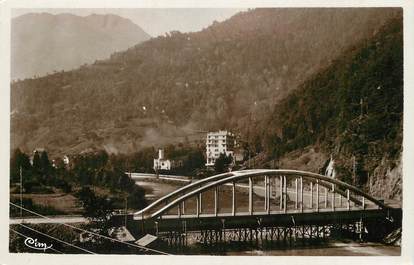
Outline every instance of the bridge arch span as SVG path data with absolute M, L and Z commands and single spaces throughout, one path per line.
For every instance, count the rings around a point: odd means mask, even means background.
M 138 212 L 134 213 L 134 216 L 141 216 L 139 217 L 145 216 L 159 206 L 168 204 L 174 197 L 186 194 L 187 193 L 192 190 L 221 179 L 232 176 L 239 171 L 234 171 L 232 172 L 228 172 L 212 176 L 193 182 L 178 189 L 160 198 Z M 256 172 L 264 170 L 254 169 L 256 170 L 243 170 L 243 172 Z
M 384 203 L 359 189 L 344 182 L 318 174 L 304 171 L 292 170 L 259 170 L 257 171 L 251 171 L 245 172 L 241 171 L 231 172 L 227 174 L 222 174 L 217 180 L 208 182 L 207 184 L 189 192 L 177 198 L 155 212 L 151 214 L 151 218 L 157 218 L 161 217 L 171 209 L 180 205 L 183 201 L 196 196 L 201 193 L 205 192 L 219 186 L 237 181 L 256 178 L 265 176 L 269 177 L 280 176 L 287 178 L 298 178 L 302 177 L 326 187 L 327 186 L 332 185 L 338 189 L 337 193 L 343 196 L 344 190 L 348 193 L 351 192 L 362 197 L 362 200 L 366 199 L 370 201 L 380 208 L 388 208 Z M 358 204 L 362 205 L 365 203 L 358 201 L 354 196 L 353 200 Z M 351 200 L 349 194 L 347 200 Z

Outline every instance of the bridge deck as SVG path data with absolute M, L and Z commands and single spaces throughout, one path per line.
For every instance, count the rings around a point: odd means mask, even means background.
M 332 209 L 322 208 L 318 210 L 312 209 L 304 209 L 303 211 L 297 210 L 292 210 L 290 209 L 285 212 L 283 211 L 270 211 L 269 213 L 265 211 L 256 211 L 251 214 L 248 212 L 237 212 L 233 215 L 232 213 L 217 213 L 217 215 L 213 213 L 202 213 L 198 215 L 196 214 L 181 214 L 180 216 L 176 215 L 163 215 L 161 219 L 181 219 L 198 218 L 221 217 L 229 217 L 236 216 L 240 217 L 247 216 L 254 216 L 277 215 L 293 214 L 308 213 L 312 213 L 335 212 L 344 212 L 357 211 L 361 211 L 361 208 L 357 207 L 349 209 L 346 208 L 336 208 L 334 212 Z M 377 207 L 374 207 L 365 209 L 366 211 L 379 209 Z M 136 220 L 140 220 L 142 218 L 136 218 Z
M 227 213 L 220 213 L 216 216 L 215 214 L 202 214 L 198 217 L 192 214 L 182 215 L 180 216 L 176 215 L 164 216 L 160 219 L 134 220 L 135 225 L 148 232 L 152 232 L 187 231 L 197 231 L 209 229 L 231 229 L 246 228 L 269 227 L 285 226 L 308 225 L 339 224 L 347 224 L 361 221 L 368 222 L 376 222 L 380 220 L 388 219 L 393 222 L 401 222 L 402 213 L 402 209 L 364 209 L 366 210 L 356 209 L 346 210 L 342 209 L 335 212 L 321 209 L 319 212 L 313 211 L 306 211 L 302 212 L 292 211 L 286 213 L 276 212 L 267 213 L 263 212 L 256 212 L 251 215 L 247 213 L 239 213 L 234 216 Z

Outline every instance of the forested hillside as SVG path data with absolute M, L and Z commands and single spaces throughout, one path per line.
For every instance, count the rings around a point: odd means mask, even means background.
M 335 166 L 339 176 L 343 180 L 368 189 L 378 196 L 400 198 L 402 176 L 401 161 L 403 125 L 403 35 L 402 16 L 390 21 L 372 38 L 357 45 L 348 50 L 339 57 L 328 67 L 314 75 L 278 105 L 267 119 L 262 120 L 261 128 L 266 136 L 261 144 L 269 156 L 278 159 L 295 150 L 302 150 L 309 145 L 319 150 L 327 156 L 332 155 L 336 162 Z
M 352 110 L 359 109 L 359 100 L 363 100 L 364 115 L 377 111 L 371 100 L 371 84 L 376 90 L 374 98 L 384 96 L 383 100 L 389 102 L 386 82 L 376 82 L 384 76 L 371 75 L 368 82 L 363 75 L 358 80 L 346 79 L 352 75 L 353 63 L 348 69 L 337 72 L 327 66 L 341 67 L 334 60 L 346 50 L 362 41 L 377 36 L 383 24 L 402 13 L 400 9 L 256 9 L 240 13 L 221 23 L 215 23 L 202 31 L 194 33 L 175 32 L 149 40 L 125 51 L 113 54 L 110 58 L 67 72 L 60 72 L 40 78 L 30 79 L 13 83 L 11 90 L 11 124 L 12 148 L 17 147 L 30 151 L 37 147 L 44 147 L 52 153 L 79 152 L 89 148 L 105 149 L 110 152 L 131 152 L 146 146 L 167 144 L 192 139 L 194 130 L 230 129 L 241 134 L 246 141 L 257 146 L 257 152 L 267 148 L 262 136 L 263 120 L 273 111 L 272 120 L 281 121 L 286 128 L 276 121 L 271 126 L 278 134 L 286 150 L 292 150 L 316 141 L 321 141 L 344 131 L 345 127 L 355 124 L 355 130 L 363 130 L 375 123 L 371 115 L 361 119 L 371 118 L 359 126 Z M 322 98 L 312 98 L 310 94 L 299 100 L 300 92 L 278 107 L 279 102 L 302 84 L 302 93 L 308 88 L 319 87 Z M 304 115 L 305 122 L 297 122 L 304 110 L 322 113 L 312 118 Z M 357 100 L 357 105 L 348 105 L 349 109 L 335 109 L 351 100 Z M 367 48 L 366 52 L 361 54 L 360 63 L 371 56 L 371 48 Z M 348 84 L 352 84 L 356 98 L 347 93 Z M 387 68 L 379 72 L 366 65 L 367 70 L 388 75 Z M 334 122 L 338 116 L 350 120 L 346 123 Z M 349 51 L 343 57 L 349 59 L 353 52 Z M 327 109 L 312 109 L 315 104 Z M 395 107 L 390 105 L 389 113 L 393 113 Z M 374 141 L 383 136 L 372 135 Z M 310 109 L 302 109 L 297 106 L 306 106 Z M 278 111 L 279 108 L 289 108 L 285 111 Z M 343 74 L 341 81 L 335 80 Z

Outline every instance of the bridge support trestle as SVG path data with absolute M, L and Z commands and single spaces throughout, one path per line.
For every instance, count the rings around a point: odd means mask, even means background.
M 349 235 L 353 234 L 355 239 L 359 238 L 363 239 L 364 224 L 362 219 L 358 222 L 343 224 L 329 224 L 317 225 L 313 224 L 307 225 L 279 226 L 265 226 L 237 228 L 226 228 L 224 221 L 221 228 L 204 229 L 197 231 L 187 231 L 185 221 L 182 222 L 182 227 L 181 231 L 175 231 L 159 232 L 158 235 L 171 249 L 182 250 L 191 245 L 198 244 L 209 249 L 213 249 L 218 246 L 224 247 L 225 246 L 237 245 L 241 247 L 252 247 L 262 249 L 280 247 L 282 248 L 321 244 L 325 243 L 333 235 L 333 231 L 338 232 L 344 232 Z

